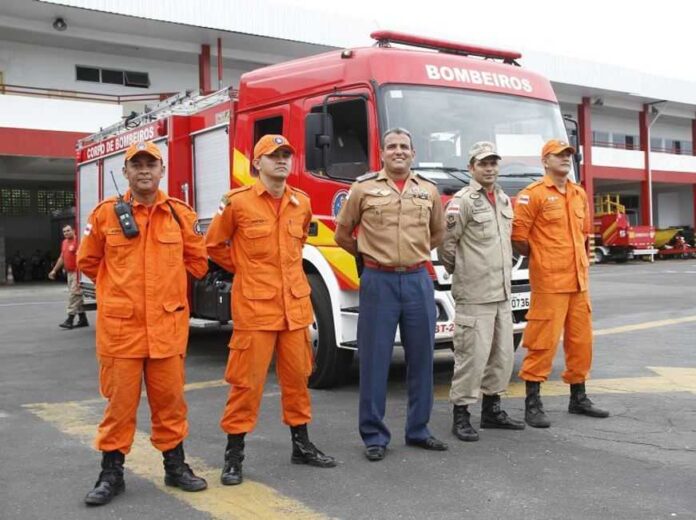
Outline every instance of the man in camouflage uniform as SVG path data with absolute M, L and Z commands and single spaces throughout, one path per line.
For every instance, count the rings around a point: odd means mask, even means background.
M 449 203 L 445 212 L 446 230 L 444 241 L 438 249 L 438 255 L 446 270 L 453 275 L 452 292 L 456 305 L 454 344 L 455 364 L 450 396 L 453 407 L 453 434 L 462 441 L 477 441 L 480 437 L 471 424 L 468 406 L 476 402 L 483 391 L 481 422 L 481 428 L 524 429 L 524 422 L 511 419 L 500 407 L 500 393 L 506 390 L 513 368 L 514 355 L 511 304 L 511 284 L 512 251 L 510 238 L 513 212 L 509 198 L 496 183 L 499 171 L 498 162 L 501 158 L 497 153 L 493 143 L 479 142 L 474 144 L 469 153 L 469 169 L 473 177 L 469 185 L 458 192 Z

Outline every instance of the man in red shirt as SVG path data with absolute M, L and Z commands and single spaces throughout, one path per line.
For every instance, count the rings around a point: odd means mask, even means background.
M 89 326 L 83 307 L 84 303 L 82 293 L 79 283 L 79 278 L 77 270 L 76 256 L 77 252 L 77 240 L 75 232 L 71 225 L 67 225 L 63 227 L 64 240 L 61 245 L 61 254 L 53 268 L 48 275 L 51 280 L 55 279 L 57 274 L 61 268 L 65 269 L 67 276 L 67 281 L 69 292 L 69 300 L 67 310 L 68 315 L 65 321 L 58 325 L 62 328 L 70 329 Z M 79 316 L 77 324 L 73 323 L 76 313 Z

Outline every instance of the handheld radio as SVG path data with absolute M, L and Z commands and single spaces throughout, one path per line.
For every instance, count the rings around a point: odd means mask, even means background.
M 136 222 L 132 214 L 132 207 L 130 203 L 125 201 L 119 190 L 112 171 L 110 170 L 111 177 L 118 195 L 118 200 L 114 207 L 120 226 L 124 234 L 128 238 L 136 238 L 139 234 L 139 230 Z

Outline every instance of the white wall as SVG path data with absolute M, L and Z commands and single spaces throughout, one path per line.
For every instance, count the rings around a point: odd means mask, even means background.
M 123 56 L 34 45 L 0 40 L 0 69 L 3 73 L 6 84 L 73 90 L 107 94 L 139 94 L 167 92 L 176 92 L 187 89 L 197 89 L 199 85 L 198 70 L 197 64 L 135 58 Z M 77 65 L 150 73 L 151 88 L 139 88 L 80 81 L 75 79 Z M 242 70 L 225 69 L 223 73 L 224 83 L 238 85 Z M 211 73 L 211 78 L 214 82 L 217 76 L 214 67 Z
M 641 169 L 645 168 L 644 152 L 640 151 L 592 146 L 592 164 L 596 166 L 619 167 Z
M 678 226 L 693 226 L 694 219 L 693 208 L 693 194 L 690 186 L 681 186 L 677 188 L 655 188 L 654 200 L 655 202 L 656 226 L 660 228 Z
M 691 173 L 696 174 L 696 156 L 691 156 L 652 152 L 651 155 L 651 168 L 654 170 L 673 171 Z
M 0 127 L 93 133 L 104 127 L 118 122 L 122 115 L 122 106 L 113 104 L 75 101 L 59 99 L 48 99 L 35 97 L 4 95 L 0 97 Z
M 639 136 L 639 116 L 637 112 L 620 111 L 598 108 L 592 110 L 591 117 L 591 124 L 593 131 L 609 132 L 614 133 L 618 133 Z
M 676 140 L 692 141 L 692 137 L 691 120 L 668 117 L 660 117 L 654 124 L 651 129 L 651 133 L 652 137 L 658 137 Z

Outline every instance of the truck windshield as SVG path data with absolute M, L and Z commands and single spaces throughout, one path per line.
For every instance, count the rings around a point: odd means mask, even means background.
M 402 127 L 411 132 L 416 153 L 413 169 L 421 172 L 451 190 L 456 184 L 464 185 L 468 176 L 468 150 L 477 140 L 494 142 L 501 157 L 499 183 L 512 196 L 529 183 L 543 175 L 540 152 L 545 141 L 552 138 L 566 138 L 566 132 L 558 104 L 515 96 L 436 87 L 416 86 L 387 86 L 383 91 L 383 103 L 386 128 Z M 572 171 L 571 178 L 576 179 Z

